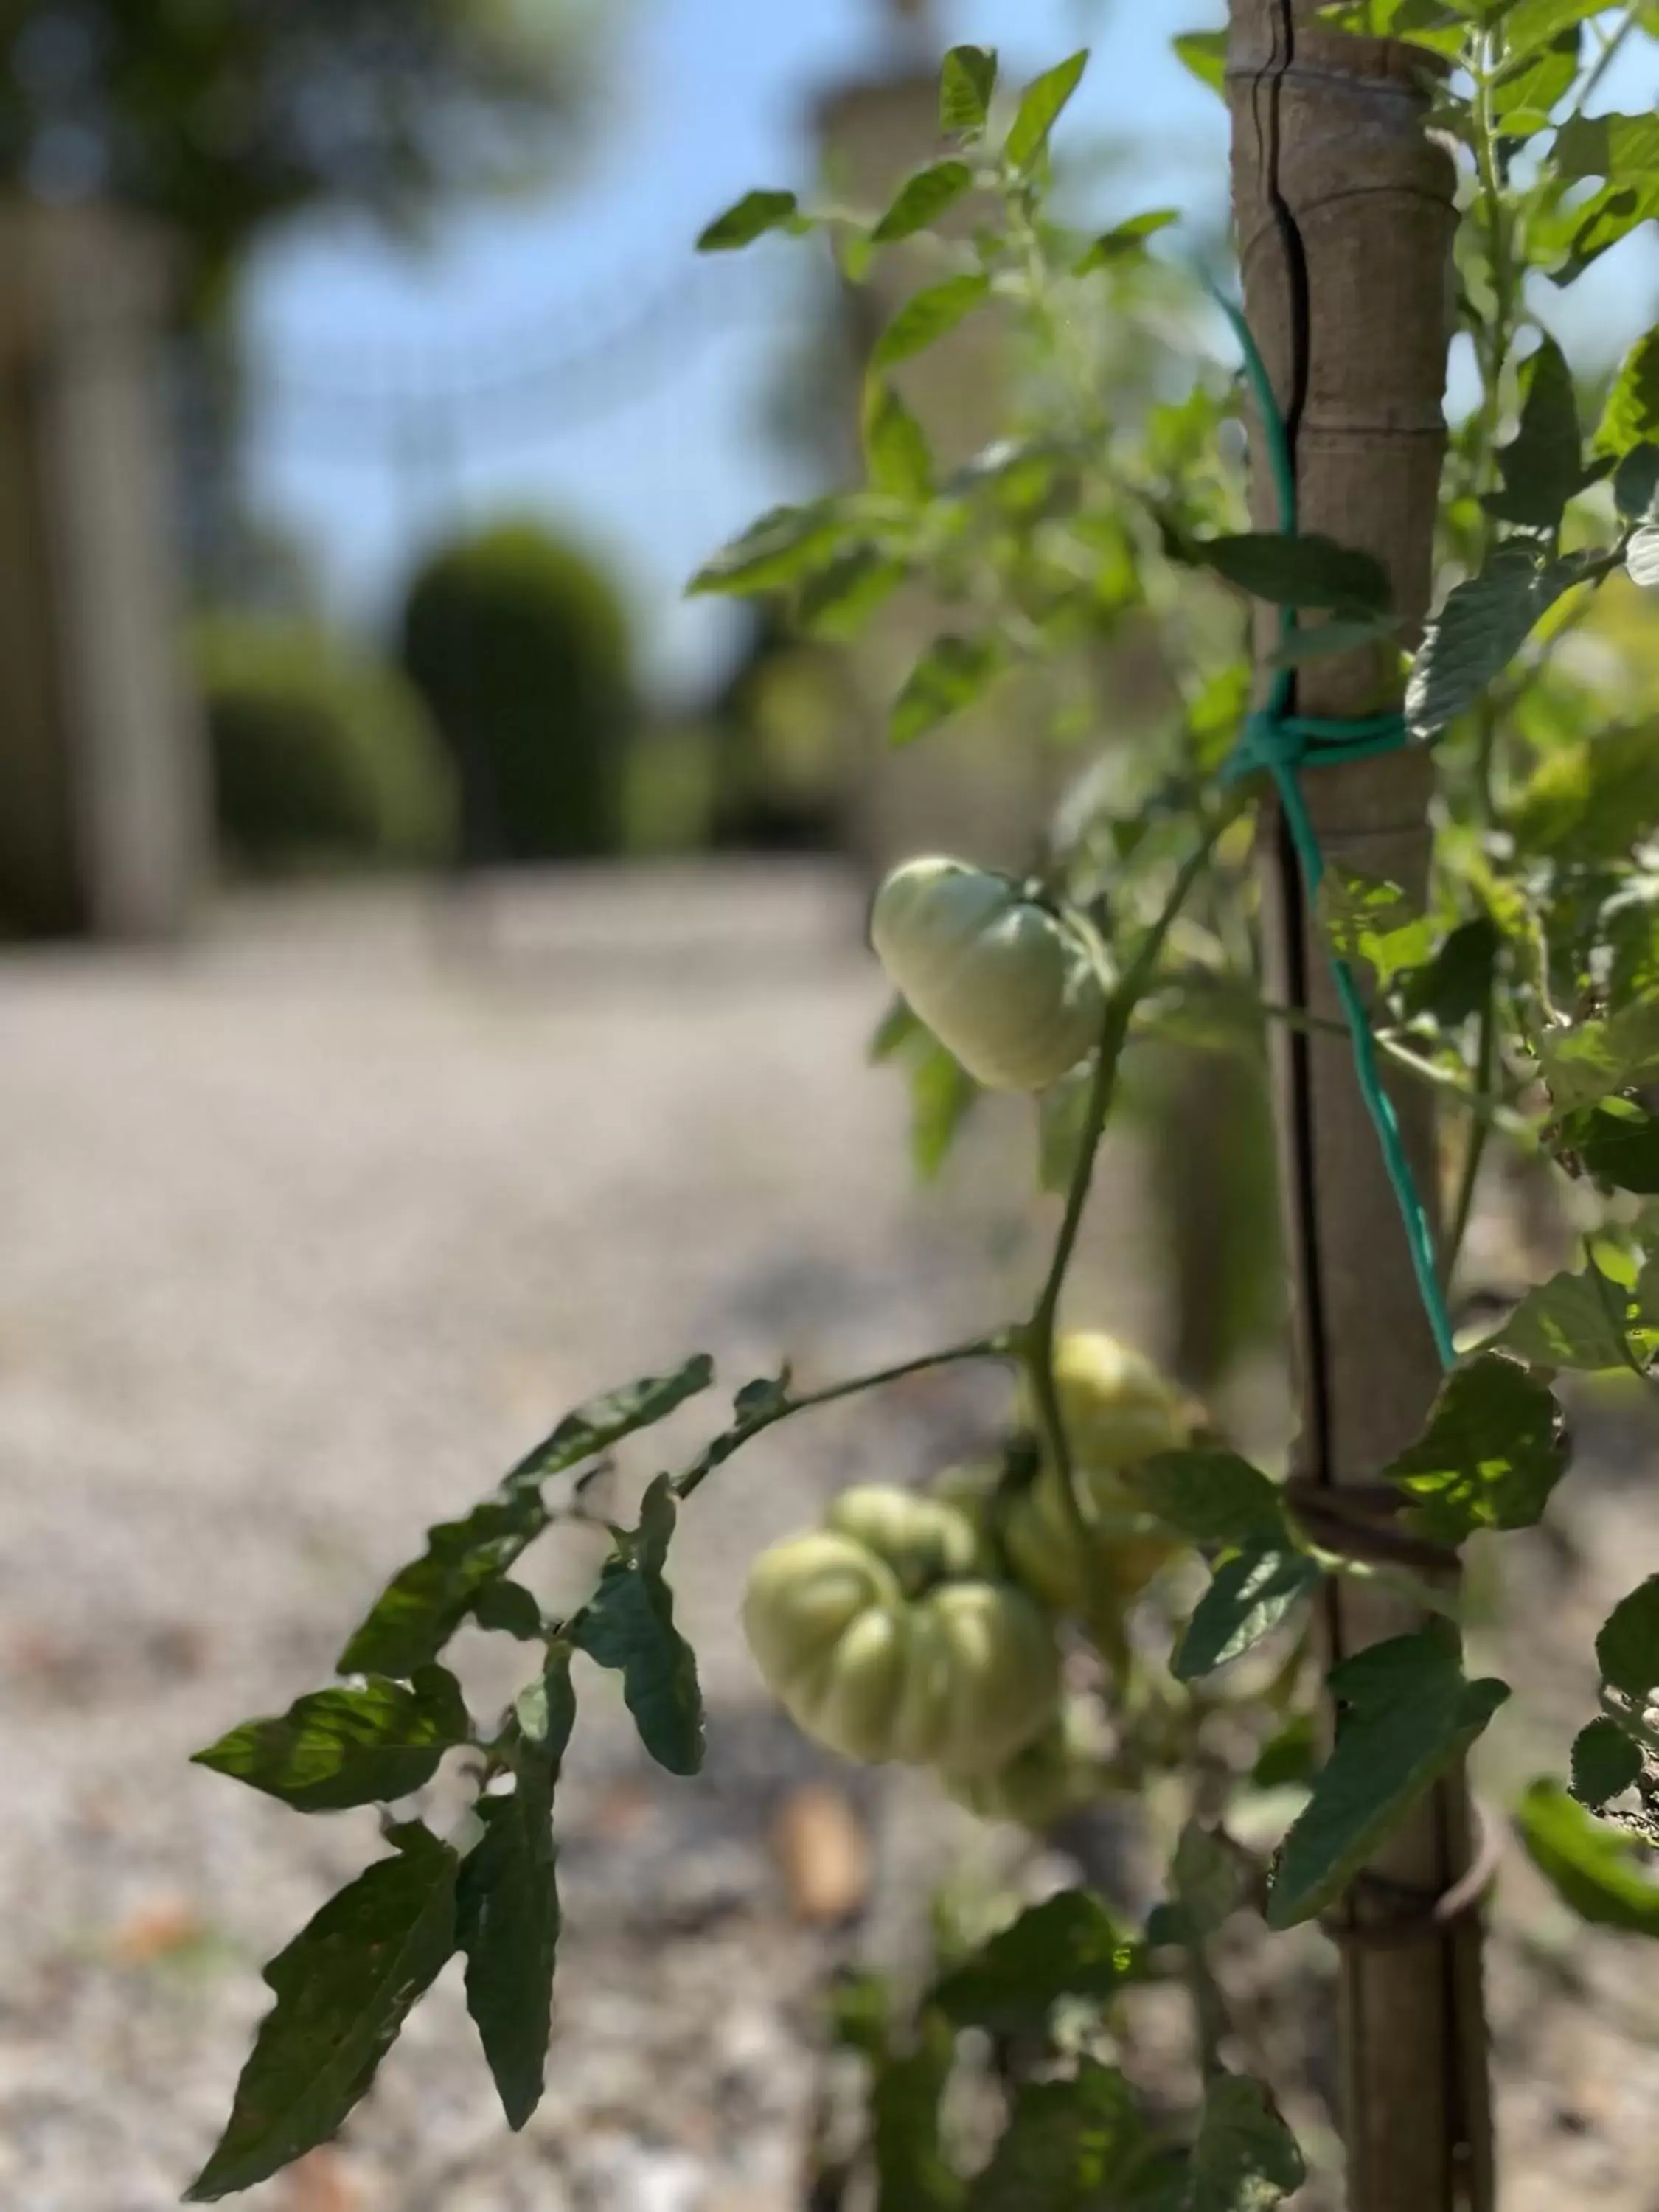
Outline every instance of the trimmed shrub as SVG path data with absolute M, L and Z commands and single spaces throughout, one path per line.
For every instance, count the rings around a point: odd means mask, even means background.
M 501 524 L 439 551 L 417 572 L 409 592 L 402 624 L 401 657 L 450 750 L 460 789 L 464 851 L 476 860 L 522 861 L 613 854 L 623 842 L 623 755 L 635 715 L 631 646 L 625 611 L 614 585 L 589 556 L 534 523 Z
M 260 873 L 368 865 L 415 865 L 439 859 L 453 839 L 453 779 L 419 698 L 397 671 L 312 622 L 270 617 L 216 616 L 198 625 L 194 650 L 208 726 L 218 842 L 232 865 Z

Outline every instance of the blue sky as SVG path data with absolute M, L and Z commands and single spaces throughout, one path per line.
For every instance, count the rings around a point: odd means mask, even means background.
M 766 505 L 807 488 L 757 423 L 768 380 L 808 313 L 814 247 L 769 244 L 728 263 L 696 263 L 690 245 L 702 221 L 750 185 L 810 183 L 809 106 L 828 87 L 870 68 L 882 49 L 880 11 L 867 0 L 631 0 L 625 29 L 604 56 L 604 104 L 588 149 L 557 191 L 535 202 L 454 212 L 418 250 L 395 246 L 362 224 L 313 221 L 264 249 L 247 301 L 252 355 L 269 379 L 253 414 L 250 489 L 313 550 L 334 604 L 366 624 L 383 620 L 418 544 L 465 521 L 530 506 L 576 526 L 616 561 L 636 610 L 646 672 L 659 691 L 693 691 L 723 657 L 725 611 L 679 595 L 701 556 Z M 1088 38 L 1095 59 L 1063 127 L 1072 138 L 1129 133 L 1135 158 L 1103 191 L 1104 207 L 1176 204 L 1212 220 L 1220 215 L 1227 154 L 1223 108 L 1174 61 L 1169 35 L 1221 20 L 1220 0 L 963 0 L 941 10 L 945 33 L 998 46 L 1008 77 L 1031 74 Z M 1652 319 L 1658 289 L 1651 247 L 1635 242 L 1607 258 L 1571 318 L 1597 325 L 1608 347 Z M 527 384 L 499 382 L 629 327 L 647 300 L 665 300 L 656 341 L 601 357 L 584 380 L 574 418 Z M 364 412 L 351 393 L 414 381 L 475 386 L 477 394 L 399 450 L 383 409 Z M 1628 83 L 1609 85 L 1609 105 L 1630 104 Z

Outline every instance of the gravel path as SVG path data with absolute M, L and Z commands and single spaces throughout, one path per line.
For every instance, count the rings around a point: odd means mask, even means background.
M 264 1996 L 254 1968 L 377 1844 L 369 1814 L 307 1821 L 185 1763 L 197 1745 L 325 1680 L 343 1629 L 428 1522 L 461 1509 L 575 1399 L 706 1347 L 731 1385 L 789 1356 L 823 1376 L 949 1339 L 1010 1310 L 1034 1258 L 1014 1148 L 977 1145 L 946 1196 L 910 1188 L 899 1085 L 861 1062 L 883 993 L 860 944 L 858 893 L 834 872 L 798 868 L 568 881 L 445 916 L 393 892 L 240 905 L 185 956 L 17 957 L 0 970 L 0 1753 L 9 1784 L 0 1856 L 0 2203 L 22 2212 L 155 2212 L 173 2203 L 213 2137 Z M 792 1914 L 767 1842 L 780 1800 L 819 1766 L 763 1703 L 733 1630 L 742 1562 L 853 1473 L 911 1474 L 971 1441 L 997 1401 L 957 1376 L 793 1425 L 711 1482 L 687 1520 L 676 1578 L 714 1713 L 710 1771 L 695 1785 L 665 1784 L 643 1765 L 606 1685 L 589 1697 L 562 1810 L 568 1926 L 549 2098 L 524 2138 L 505 2134 L 450 1972 L 416 2017 L 344 2143 L 243 2201 L 267 2212 L 791 2212 L 811 2075 L 810 2002 L 824 1945 Z M 1651 2052 L 1615 2087 L 1592 2081 L 1571 1994 L 1504 2031 L 1551 2078 L 1510 2121 L 1527 2158 L 1516 2212 L 1554 2211 L 1546 2178 L 1569 2173 L 1621 2212 L 1656 2212 L 1641 2149 L 1659 2104 Z M 1107 1174 L 1112 1249 L 1091 1314 L 1145 1330 L 1146 1227 L 1132 1171 Z M 1539 1587 L 1578 1639 L 1601 1582 L 1629 1583 L 1630 1497 L 1594 1522 L 1577 1598 Z M 498 1652 L 462 1651 L 470 1681 L 499 1689 Z M 1557 1960 L 1568 1949 L 1547 1908 L 1522 1889 Z M 1610 1952 L 1574 1942 L 1592 1981 Z M 696 1407 L 676 1418 L 673 1439 L 703 1432 Z

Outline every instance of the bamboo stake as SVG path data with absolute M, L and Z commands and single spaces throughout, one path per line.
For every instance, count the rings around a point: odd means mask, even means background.
M 1389 567 L 1410 638 L 1427 605 L 1443 426 L 1453 189 L 1451 162 L 1423 133 L 1422 56 L 1387 40 L 1347 37 L 1319 23 L 1316 0 L 1229 0 L 1234 206 L 1248 316 L 1272 377 L 1295 454 L 1301 527 L 1371 551 Z M 1470 1867 L 1469 1804 L 1461 1773 L 1441 1784 L 1360 1879 L 1341 1908 L 1341 2012 L 1349 2212 L 1491 2212 L 1492 2176 L 1478 1918 L 1437 1928 L 1425 1915 Z M 1295 1303 L 1302 1420 L 1299 1473 L 1324 1485 L 1361 1483 L 1419 1431 L 1440 1377 L 1392 1193 L 1342 1039 L 1286 1030 L 1276 1042 L 1275 1095 Z M 1306 794 L 1327 859 L 1420 890 L 1427 877 L 1431 763 L 1415 751 L 1310 773 Z M 1283 824 L 1270 814 L 1261 837 L 1263 918 L 1273 996 L 1329 1019 L 1339 1017 L 1323 940 L 1307 914 Z M 1297 707 L 1338 718 L 1374 712 L 1399 696 L 1390 654 L 1373 651 L 1310 664 L 1298 677 Z M 1328 1598 L 1326 1625 L 1333 1658 L 1420 1623 L 1400 1601 L 1346 1585 Z M 1432 1101 L 1401 1089 L 1395 1101 L 1419 1186 L 1431 1203 L 1436 1185 Z M 1266 469 L 1255 470 L 1257 526 L 1279 528 Z

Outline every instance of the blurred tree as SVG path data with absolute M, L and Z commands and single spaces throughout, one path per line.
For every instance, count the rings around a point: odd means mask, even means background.
M 180 242 L 185 319 L 198 325 L 222 312 L 246 247 L 268 226 L 321 200 L 361 206 L 396 224 L 410 224 L 437 193 L 511 185 L 546 167 L 550 123 L 568 116 L 580 79 L 585 40 L 600 11 L 591 0 L 34 0 L 0 9 L 0 176 L 28 192 L 53 198 L 101 195 L 162 220 Z
M 632 643 L 625 607 L 609 574 L 589 555 L 532 521 L 501 523 L 434 553 L 410 585 L 403 619 L 402 659 L 451 751 L 460 782 L 463 858 L 478 861 L 524 861 L 615 854 L 622 841 L 624 754 L 636 717 Z

